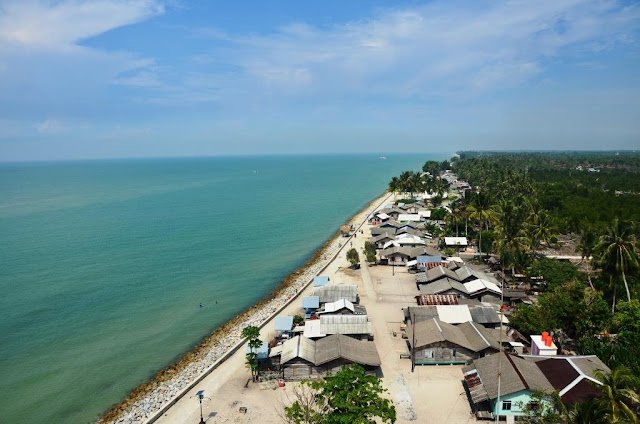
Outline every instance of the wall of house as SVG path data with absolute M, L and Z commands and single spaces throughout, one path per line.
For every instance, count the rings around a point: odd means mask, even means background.
M 511 416 L 518 416 L 525 415 L 524 410 L 526 406 L 532 399 L 530 391 L 526 390 L 521 391 L 517 392 L 502 396 L 501 396 L 499 404 L 495 401 L 493 403 L 493 410 L 494 416 L 497 414 L 504 416 L 510 415 Z M 504 400 L 505 401 L 511 401 L 511 410 L 502 410 Z
M 428 346 L 416 349 L 415 356 L 415 360 L 416 364 L 440 364 L 461 363 L 465 363 L 468 361 L 479 357 L 479 355 L 469 350 L 445 341 L 446 342 L 437 342 Z

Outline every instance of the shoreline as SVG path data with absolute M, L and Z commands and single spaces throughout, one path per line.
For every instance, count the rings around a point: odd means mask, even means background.
M 242 328 L 248 325 L 253 325 L 262 328 L 302 293 L 313 282 L 313 277 L 319 274 L 333 262 L 352 237 L 342 237 L 337 230 L 318 248 L 313 252 L 307 261 L 288 275 L 268 294 L 253 305 L 215 329 L 191 349 L 183 354 L 178 360 L 159 371 L 148 381 L 141 384 L 129 392 L 125 398 L 102 413 L 95 422 L 99 424 L 152 423 L 181 398 L 186 393 L 214 370 L 242 346 L 245 342 L 241 335 Z M 366 221 L 367 212 L 362 222 L 353 222 L 357 216 L 370 209 L 374 210 L 382 205 L 392 194 L 386 191 L 366 204 L 345 221 L 356 225 L 358 230 Z

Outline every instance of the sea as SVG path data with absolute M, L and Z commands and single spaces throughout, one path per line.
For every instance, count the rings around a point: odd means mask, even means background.
M 332 155 L 103 160 L 56 162 L 0 163 L 0 423 L 86 423 L 94 420 L 105 410 L 197 344 L 206 335 L 272 291 L 289 274 L 300 266 L 351 216 L 386 189 L 388 179 L 404 170 L 418 170 L 427 159 L 444 160 L 449 154 Z

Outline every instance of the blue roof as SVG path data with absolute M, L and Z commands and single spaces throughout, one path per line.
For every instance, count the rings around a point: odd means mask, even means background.
M 442 261 L 442 258 L 439 256 L 430 256 L 422 255 L 417 257 L 417 262 L 420 263 L 437 263 Z
M 275 330 L 278 331 L 291 331 L 293 327 L 293 317 L 291 316 L 279 316 L 275 318 Z
M 257 354 L 257 359 L 266 359 L 268 356 L 268 343 L 264 341 L 262 341 L 262 345 L 258 348 L 253 351 Z M 245 349 L 246 353 L 250 353 L 250 350 L 248 343 Z
M 319 296 L 309 296 L 303 298 L 303 308 L 307 309 L 310 308 L 318 308 L 320 303 L 319 298 Z
M 315 276 L 313 280 L 314 283 L 314 287 L 322 287 L 327 285 L 329 281 L 329 277 L 327 276 Z

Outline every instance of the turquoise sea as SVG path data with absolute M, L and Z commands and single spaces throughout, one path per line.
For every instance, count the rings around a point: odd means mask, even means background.
M 313 253 L 345 220 L 386 189 L 387 179 L 405 169 L 418 169 L 426 159 L 445 159 L 447 155 L 389 155 L 385 161 L 374 155 L 231 157 L 0 164 L 0 423 L 86 423 L 179 356 L 222 323 L 256 302 Z

